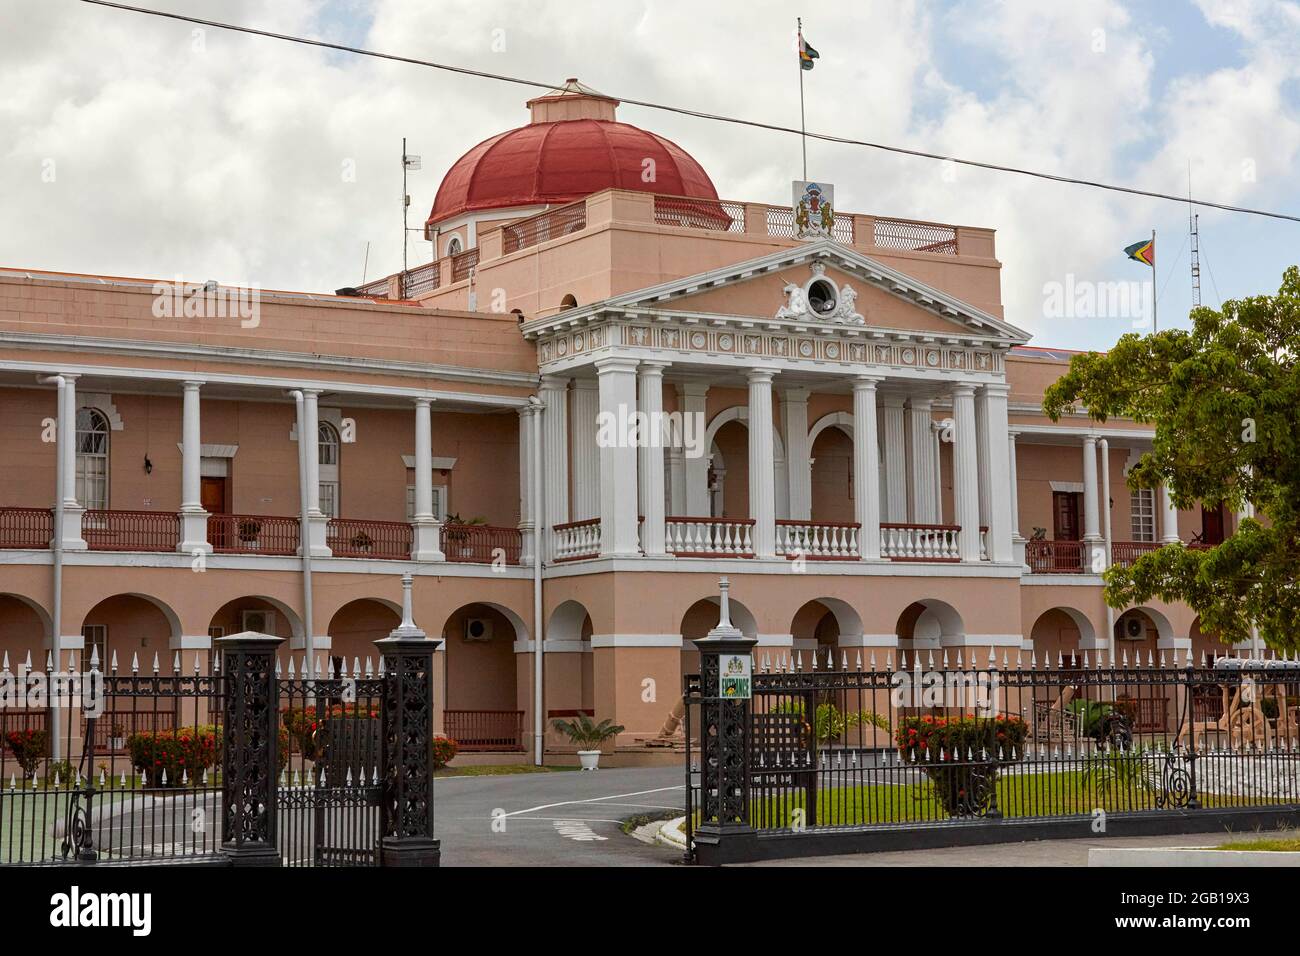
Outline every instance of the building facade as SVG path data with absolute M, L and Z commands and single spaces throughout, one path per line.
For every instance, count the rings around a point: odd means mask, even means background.
M 213 637 L 254 629 L 286 637 L 285 658 L 355 671 L 398 620 L 402 573 L 415 575 L 415 620 L 442 639 L 438 726 L 475 750 L 530 750 L 536 718 L 588 712 L 626 725 L 619 745 L 632 751 L 660 738 L 694 661 L 691 642 L 717 622 L 716 579 L 730 576 L 733 622 L 760 641 L 760 660 L 877 660 L 912 652 L 1025 666 L 1104 653 L 1147 659 L 1222 650 L 1186 607 L 1157 604 L 1113 613 L 1103 604 L 1100 571 L 1168 541 L 1214 544 L 1236 524 L 1220 511 L 1177 512 L 1166 493 L 1131 492 L 1124 475 L 1153 440 L 1152 429 L 1116 419 L 1100 425 L 1080 414 L 1052 424 L 1041 412 L 1043 390 L 1065 371 L 1069 355 L 1034 347 L 1002 309 L 994 230 L 838 212 L 822 236 L 801 239 L 792 208 L 720 199 L 706 172 L 679 145 L 615 120 L 616 103 L 574 81 L 529 103 L 531 123 L 475 146 L 444 177 L 426 228 L 436 256 L 429 264 L 335 295 L 239 290 L 227 286 L 1 269 L 0 280 L 0 648 L 11 668 L 45 655 L 167 672 L 210 668 Z

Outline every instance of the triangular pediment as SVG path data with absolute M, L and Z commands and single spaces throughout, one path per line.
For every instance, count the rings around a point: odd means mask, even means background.
M 940 336 L 973 336 L 1017 345 L 1029 340 L 1031 335 L 988 312 L 857 251 L 828 240 L 823 240 L 608 299 L 588 307 L 593 312 L 619 311 L 630 314 L 724 316 L 767 322 L 776 320 L 884 331 L 912 332 Z M 801 311 L 796 291 L 792 310 L 790 289 L 804 290 L 810 281 L 819 276 L 832 283 L 837 291 L 849 290 L 850 307 L 829 319 L 809 310 Z

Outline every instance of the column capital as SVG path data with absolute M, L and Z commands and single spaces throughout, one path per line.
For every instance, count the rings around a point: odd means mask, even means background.
M 1014 441 L 1021 433 L 1018 429 L 1014 428 L 1009 428 L 1007 432 L 1008 438 L 1010 441 Z
M 1010 385 L 1005 382 L 984 383 L 980 387 L 984 392 L 990 395 L 1008 395 L 1010 390 Z
M 587 378 L 573 378 L 572 382 L 574 389 L 593 391 L 598 389 L 599 384 L 597 379 Z
M 973 397 L 977 386 L 973 383 L 963 382 L 956 382 L 951 387 L 951 393 L 954 399 L 958 397 Z
M 570 380 L 569 376 L 565 376 L 550 374 L 545 374 L 540 377 L 539 388 L 543 390 L 549 390 L 560 391 L 567 390 Z
M 901 409 L 908 397 L 904 393 L 894 392 L 885 392 L 881 394 L 881 402 L 885 407 Z
M 919 411 L 923 409 L 927 412 L 931 410 L 933 403 L 932 397 L 928 395 L 910 395 L 908 398 L 908 405 L 913 409 Z
M 807 402 L 811 393 L 809 389 L 801 387 L 783 388 L 780 393 L 782 401 L 787 402 Z
M 638 359 L 624 356 L 613 356 L 595 360 L 594 365 L 599 375 L 617 372 L 635 372 L 639 363 Z
M 775 368 L 759 367 L 747 369 L 746 376 L 747 380 L 751 385 L 764 383 L 771 384 L 777 372 Z
M 662 377 L 665 370 L 672 364 L 664 361 L 643 361 L 639 363 L 638 372 L 643 377 Z
M 186 380 L 182 383 L 184 391 L 197 391 L 206 383 L 200 380 Z
M 867 375 L 858 375 L 853 378 L 852 387 L 855 392 L 862 391 L 875 391 L 878 384 L 884 381 L 883 377 Z
M 1083 447 L 1095 447 L 1098 440 L 1100 439 L 1095 435 L 1090 434 L 1082 437 L 1082 443 Z
M 56 374 L 62 378 L 65 382 L 69 384 L 73 383 L 82 377 L 82 373 L 74 372 L 60 372 Z
M 430 407 L 433 401 L 431 398 L 424 396 L 418 396 L 413 399 L 413 402 L 416 407 Z
M 680 383 L 676 386 L 680 395 L 684 396 L 701 398 L 706 397 L 710 386 L 708 382 L 686 382 Z

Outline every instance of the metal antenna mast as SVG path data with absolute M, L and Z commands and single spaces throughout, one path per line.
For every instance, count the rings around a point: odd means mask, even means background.
M 403 173 L 402 196 L 403 218 L 403 271 L 401 295 L 405 298 L 406 275 L 408 271 L 408 240 L 409 232 L 407 218 L 410 202 L 410 197 L 407 185 L 407 177 L 408 171 L 418 171 L 421 167 L 421 156 L 407 154 L 407 140 L 403 136 L 402 151 L 402 167 Z
M 1192 308 L 1201 307 L 1201 287 L 1199 253 L 1199 215 L 1194 213 L 1191 197 L 1191 173 L 1189 160 L 1188 182 L 1190 248 L 1190 262 L 1192 285 Z

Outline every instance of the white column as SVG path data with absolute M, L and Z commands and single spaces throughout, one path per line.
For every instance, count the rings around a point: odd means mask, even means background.
M 412 559 L 419 561 L 445 561 L 440 542 L 441 526 L 433 513 L 432 494 L 431 413 L 431 400 L 418 397 L 415 401 L 414 469 L 415 493 L 413 521 L 413 538 Z
M 781 408 L 786 450 L 786 466 L 788 482 L 789 517 L 796 520 L 811 520 L 811 449 L 809 444 L 808 403 L 809 391 L 805 389 L 785 389 L 781 394 Z
M 638 539 L 637 448 L 626 440 L 618 428 L 613 428 L 615 440 L 602 442 L 599 447 L 599 478 L 598 485 L 601 525 L 601 556 L 637 556 L 640 552 Z M 636 360 L 627 358 L 608 358 L 597 361 L 600 416 L 615 423 L 627 422 L 636 410 Z M 585 428 L 587 424 L 578 419 L 575 425 Z
M 544 406 L 542 428 L 544 516 L 541 521 L 547 534 L 542 537 L 548 541 L 554 525 L 569 522 L 569 445 L 568 422 L 568 379 L 553 376 L 542 376 L 539 393 Z M 542 554 L 553 556 L 553 549 Z
M 521 546 L 520 565 L 531 566 L 537 541 L 537 521 L 532 512 L 533 452 L 533 416 L 541 412 L 538 407 L 531 404 L 518 409 L 519 437 L 519 529 L 521 533 Z
M 974 409 L 974 386 L 965 383 L 952 386 L 952 399 L 954 416 L 953 437 L 953 473 L 955 521 L 961 528 L 959 539 L 959 554 L 963 561 L 980 561 L 978 478 L 978 461 L 976 447 L 976 427 Z
M 933 464 L 933 471 L 935 480 L 933 486 L 935 523 L 944 524 L 941 443 L 944 427 L 942 423 L 935 421 L 931 427 L 931 440 Z
M 1082 442 L 1084 499 L 1084 554 L 1086 565 L 1089 569 L 1097 567 L 1104 561 L 1099 515 L 1096 436 L 1086 436 Z
M 975 399 L 976 446 L 977 468 L 979 479 L 979 522 L 981 526 L 990 526 L 991 495 L 990 490 L 991 483 L 988 432 L 988 398 L 985 388 L 977 388 Z
M 706 446 L 698 457 L 686 457 L 684 464 L 685 474 L 683 507 L 677 516 L 708 517 L 711 513 L 708 486 L 708 474 L 711 449 Z M 704 442 L 707 426 L 706 404 L 708 385 L 703 383 L 687 383 L 678 386 L 679 406 L 684 417 L 689 416 L 696 422 L 691 427 L 699 427 L 700 442 Z
M 669 474 L 668 505 L 668 512 L 674 516 L 686 515 L 687 473 L 687 461 L 685 448 L 677 447 L 668 447 L 667 452 Z
M 1010 562 L 1013 557 L 1013 536 L 1014 520 L 1012 514 L 1013 495 L 1009 468 L 1007 398 L 1009 387 L 1004 384 L 989 384 L 981 390 L 983 417 L 982 444 L 987 462 L 988 533 L 987 548 L 989 559 L 995 562 Z
M 640 436 L 639 459 L 640 470 L 638 480 L 640 515 L 645 518 L 641 528 L 643 550 L 646 555 L 656 556 L 665 554 L 664 473 L 664 437 L 661 427 L 663 404 L 663 377 L 664 363 L 641 362 L 638 375 L 639 409 L 645 416 L 647 434 Z
M 573 458 L 572 467 L 573 481 L 572 520 L 579 521 L 599 516 L 601 510 L 601 495 L 600 468 L 603 457 L 596 441 L 597 415 L 601 407 L 598 382 L 590 379 L 575 379 L 571 401 L 572 409 L 572 424 L 571 429 Z
M 303 389 L 303 414 L 299 426 L 299 442 L 304 444 L 302 458 L 306 471 L 307 513 L 303 518 L 303 543 L 311 548 L 311 556 L 330 557 L 331 552 L 327 544 L 328 517 L 320 511 L 319 496 L 319 441 L 318 390 Z
M 1161 511 L 1161 543 L 1175 543 L 1181 540 L 1178 528 L 1178 509 L 1174 503 L 1168 485 L 1161 485 L 1159 494 Z
M 772 410 L 772 383 L 774 372 L 769 369 L 753 369 L 748 372 L 749 394 L 749 512 L 754 521 L 754 549 L 756 557 L 762 558 L 775 556 L 775 473 Z
M 1025 540 L 1019 532 L 1018 503 L 1018 475 L 1016 441 L 1019 431 L 1009 430 L 1007 438 L 1008 442 L 1008 468 L 1010 496 L 1010 513 L 1013 553 L 1013 560 L 1018 562 L 1022 567 L 1027 567 L 1025 560 Z
M 935 471 L 934 443 L 932 436 L 932 406 L 930 397 L 914 396 L 909 400 L 907 412 L 908 440 L 912 477 L 909 487 L 909 510 L 910 520 L 920 523 L 937 523 L 935 504 L 935 486 L 937 482 Z
M 62 535 L 62 548 L 66 551 L 78 551 L 88 549 L 82 534 L 82 515 L 84 510 L 77 500 L 76 473 L 76 426 L 78 405 L 76 395 L 76 374 L 66 374 L 62 375 L 65 384 L 59 393 L 58 422 L 56 451 L 62 462 L 62 487 L 55 492 L 62 496 L 64 513 Z M 55 635 L 55 641 L 59 640 L 63 635 Z
M 183 383 L 182 450 L 182 484 L 180 518 L 181 522 L 181 535 L 177 550 L 183 553 L 209 552 L 213 549 L 207 540 L 207 514 L 201 505 L 201 409 L 200 390 L 202 383 L 198 381 L 187 381 Z
M 1098 441 L 1100 464 L 1100 505 L 1102 514 L 1103 560 L 1101 564 L 1093 566 L 1098 573 L 1109 566 L 1112 560 L 1112 513 L 1111 502 L 1109 445 L 1107 440 L 1103 438 Z
M 855 481 L 855 520 L 859 525 L 859 547 L 862 559 L 880 559 L 880 495 L 879 454 L 877 430 L 876 387 L 880 379 L 867 376 L 859 376 L 853 380 L 853 462 Z
M 881 398 L 884 438 L 886 520 L 890 522 L 907 522 L 907 487 L 904 408 L 905 395 L 894 393 L 884 393 Z

